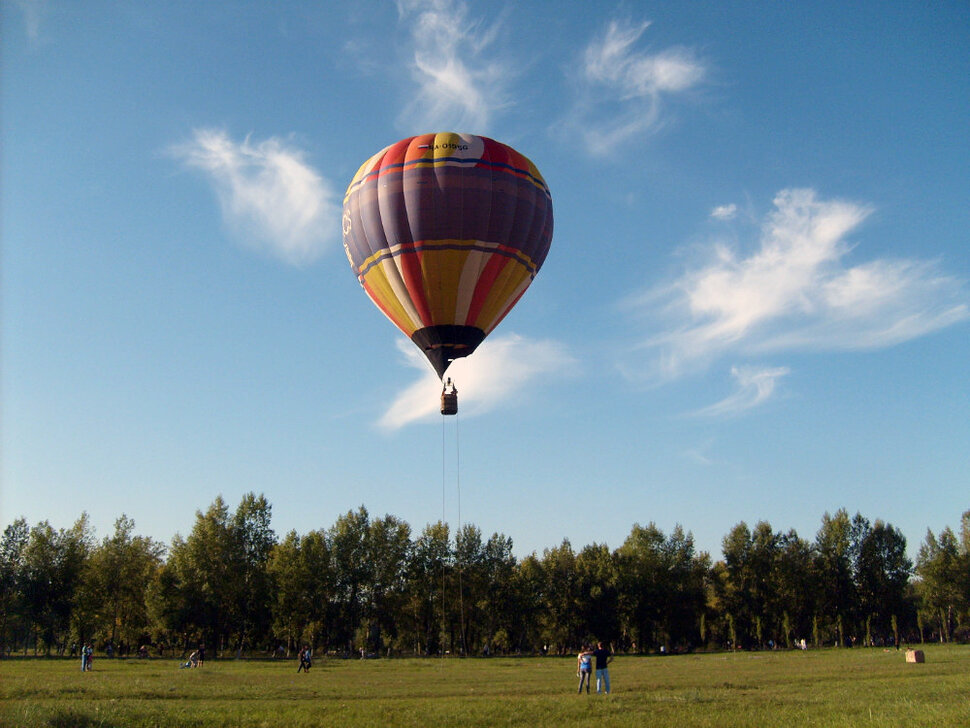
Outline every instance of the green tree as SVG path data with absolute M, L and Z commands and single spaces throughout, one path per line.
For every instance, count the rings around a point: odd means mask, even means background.
M 812 632 L 817 590 L 813 568 L 814 553 L 811 544 L 799 537 L 796 530 L 792 529 L 779 537 L 776 562 L 771 577 L 775 586 L 776 610 L 781 609 L 782 624 L 779 642 L 791 647 L 794 641 L 808 638 Z
M 195 523 L 188 537 L 183 540 L 178 534 L 173 539 L 168 562 L 156 578 L 150 591 L 150 609 L 156 633 L 166 633 L 181 640 L 183 650 L 197 640 L 218 651 L 234 646 L 239 655 L 246 645 L 253 646 L 259 638 L 267 634 L 270 621 L 271 586 L 267 566 L 276 538 L 270 526 L 271 507 L 265 497 L 245 494 L 232 516 L 222 497 L 218 496 L 205 513 L 197 510 Z
M 24 610 L 24 601 L 22 588 L 25 576 L 24 563 L 24 554 L 30 535 L 30 528 L 24 518 L 19 518 L 5 528 L 0 546 L 0 657 L 7 653 L 14 641 L 13 634 L 20 634 L 22 638 L 26 638 L 25 625 L 22 618 Z
M 941 642 L 950 641 L 958 616 L 967 609 L 968 596 L 965 587 L 965 565 L 956 536 L 950 528 L 945 527 L 938 538 L 929 529 L 918 554 L 916 572 L 919 577 L 917 589 L 921 602 L 921 611 L 926 617 L 925 622 L 938 625 L 938 637 Z
M 272 618 L 273 633 L 286 641 L 287 655 L 304 644 L 309 644 L 315 649 L 325 637 L 327 612 L 333 589 L 333 576 L 329 544 L 325 532 L 314 530 L 302 537 L 292 530 L 273 549 L 267 564 L 267 571 L 273 583 Z
M 220 495 L 205 512 L 197 511 L 195 523 L 188 537 L 183 539 L 178 534 L 173 538 L 167 568 L 161 572 L 152 596 L 156 602 L 153 613 L 162 620 L 162 624 L 182 641 L 182 650 L 188 649 L 191 642 L 201 640 L 216 651 L 227 648 L 236 618 L 235 612 L 238 592 L 238 572 L 239 558 L 235 552 L 228 508 Z
M 818 615 L 824 617 L 823 628 L 827 628 L 840 646 L 846 644 L 845 626 L 854 616 L 857 601 L 854 587 L 852 555 L 852 524 L 845 509 L 841 509 L 833 516 L 825 512 L 815 543 L 815 572 L 819 593 Z
M 963 555 L 970 555 L 970 510 L 966 510 L 962 515 L 961 520 L 961 529 L 960 550 Z
M 905 614 L 907 609 L 906 590 L 913 564 L 906 555 L 906 540 L 901 531 L 878 519 L 871 528 L 867 522 L 859 530 L 858 546 L 855 550 L 854 574 L 859 610 L 869 626 L 867 633 L 870 643 L 874 634 L 879 635 L 881 641 L 895 641 L 897 631 L 894 627 L 894 618 Z
M 775 532 L 767 521 L 760 521 L 755 527 L 752 536 L 750 556 L 751 560 L 750 567 L 752 572 L 750 601 L 755 628 L 755 640 L 758 648 L 764 648 L 769 640 L 774 641 L 782 635 L 783 609 L 777 594 L 777 577 L 781 535 Z
M 542 574 L 546 578 L 542 590 L 545 596 L 545 613 L 542 620 L 542 636 L 543 642 L 552 646 L 555 652 L 564 654 L 578 647 L 586 636 L 587 630 L 579 615 L 578 609 L 583 599 L 576 568 L 576 556 L 568 539 L 564 539 L 559 546 L 544 550 L 542 560 Z
M 517 612 L 518 603 L 515 593 L 517 563 L 512 551 L 513 543 L 511 538 L 499 533 L 493 533 L 485 544 L 482 554 L 481 569 L 481 586 L 477 595 L 477 604 L 482 636 L 478 649 L 488 648 L 489 652 L 496 650 L 507 651 L 512 648 L 519 625 L 517 624 L 522 615 Z
M 146 591 L 162 561 L 165 547 L 150 539 L 134 534 L 134 521 L 123 515 L 115 523 L 115 532 L 91 552 L 84 575 L 84 601 L 93 607 L 93 625 L 103 639 L 116 646 L 121 642 L 131 645 L 142 641 L 149 631 L 149 621 L 146 598 Z
M 32 527 L 22 553 L 22 571 L 21 592 L 23 597 L 24 615 L 35 636 L 35 651 L 42 644 L 47 655 L 59 643 L 62 651 L 76 597 L 92 542 L 87 514 L 83 514 L 71 529 L 55 531 L 46 520 Z
M 407 582 L 406 575 L 411 551 L 410 526 L 405 522 L 391 515 L 370 522 L 367 529 L 366 540 L 367 559 L 370 565 L 368 581 L 362 585 L 365 617 L 368 623 L 367 628 L 366 647 L 369 652 L 382 653 L 386 644 L 393 643 L 398 633 L 398 615 L 403 604 Z
M 722 539 L 722 551 L 724 555 L 724 570 L 721 578 L 717 582 L 722 590 L 718 597 L 726 613 L 730 615 L 734 634 L 734 648 L 750 645 L 754 631 L 754 619 L 758 611 L 755 601 L 757 590 L 751 531 L 745 522 L 740 522 Z
M 678 524 L 664 543 L 663 549 L 667 583 L 671 586 L 666 593 L 661 615 L 662 628 L 669 641 L 668 646 L 690 649 L 701 640 L 700 627 L 705 614 L 707 585 L 710 571 L 710 559 L 706 553 L 695 553 L 693 536 Z
M 267 568 L 270 555 L 277 540 L 271 526 L 271 506 L 264 495 L 249 493 L 244 496 L 228 524 L 227 533 L 228 543 L 226 548 L 235 577 L 227 583 L 230 604 L 223 603 L 231 620 L 231 626 L 236 635 L 237 655 L 248 645 L 254 647 L 261 636 L 266 635 L 271 619 L 271 584 Z
M 334 571 L 335 582 L 333 626 L 333 636 L 336 643 L 341 644 L 349 653 L 354 651 L 358 632 L 363 622 L 363 600 L 367 589 L 372 582 L 374 565 L 369 558 L 368 538 L 370 521 L 366 507 L 362 506 L 355 512 L 351 511 L 337 519 L 328 534 Z
M 699 641 L 701 618 L 705 611 L 707 582 L 710 566 L 707 554 L 695 555 L 692 536 L 677 525 L 669 538 L 651 522 L 646 528 L 635 523 L 629 535 L 614 555 L 618 590 L 617 599 L 620 627 L 626 639 L 640 651 L 656 646 L 690 648 Z
M 806 612 L 807 576 L 810 572 L 811 550 L 793 531 L 785 535 L 774 531 L 768 522 L 760 521 L 751 532 L 745 523 L 738 524 L 723 541 L 725 560 L 725 571 L 716 582 L 722 591 L 724 605 L 734 620 L 736 636 L 742 644 L 763 648 L 769 644 L 790 644 L 793 623 L 803 623 L 808 616 Z
M 150 633 L 153 640 L 159 648 L 178 645 L 181 649 L 188 645 L 190 639 L 196 631 L 196 616 L 193 610 L 196 604 L 194 596 L 181 580 L 180 569 L 177 565 L 179 552 L 185 548 L 180 536 L 175 536 L 173 540 L 168 559 L 156 571 L 146 590 L 146 606 Z
M 452 553 L 448 525 L 440 521 L 426 526 L 414 542 L 406 571 L 407 582 L 402 619 L 404 627 L 399 633 L 399 644 L 403 647 L 412 647 L 416 654 L 441 654 L 445 649 L 445 638 L 448 610 L 445 603 L 447 584 L 451 578 Z M 448 591 L 450 602 L 455 602 L 455 591 Z
M 464 655 L 474 649 L 479 640 L 479 629 L 485 619 L 482 612 L 484 595 L 487 590 L 487 577 L 485 563 L 484 546 L 480 529 L 472 524 L 466 523 L 456 532 L 454 554 L 454 586 L 458 595 L 455 616 L 457 622 L 456 635 L 449 635 L 454 643 L 457 637 L 457 653 Z
M 543 563 L 533 552 L 519 562 L 513 572 L 509 592 L 511 604 L 506 613 L 510 649 L 517 651 L 536 651 L 545 653 L 548 644 L 544 639 L 542 627 L 546 601 L 546 579 Z
M 601 640 L 608 644 L 616 640 L 620 635 L 619 601 L 617 583 L 617 570 L 614 558 L 606 544 L 592 544 L 584 547 L 577 556 L 575 561 L 577 584 L 580 600 L 576 610 L 580 622 L 583 626 L 587 641 Z

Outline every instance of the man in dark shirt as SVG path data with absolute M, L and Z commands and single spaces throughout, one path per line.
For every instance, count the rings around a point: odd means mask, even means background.
M 596 682 L 596 692 L 600 694 L 601 690 L 608 694 L 610 693 L 610 682 L 608 665 L 613 659 L 613 655 L 611 651 L 605 649 L 602 642 L 598 642 L 596 650 L 592 653 L 595 658 Z

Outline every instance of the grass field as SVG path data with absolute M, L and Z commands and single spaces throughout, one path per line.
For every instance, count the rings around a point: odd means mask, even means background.
M 970 646 L 928 646 L 925 664 L 906 664 L 903 652 L 863 649 L 617 658 L 611 666 L 612 695 L 576 695 L 575 658 L 407 659 L 360 661 L 318 660 L 309 674 L 296 674 L 297 661 L 209 661 L 203 668 L 179 670 L 175 660 L 95 660 L 93 672 L 81 674 L 77 660 L 11 658 L 0 662 L 0 726 L 144 727 L 151 726 L 341 726 L 419 726 L 426 728 L 464 726 L 696 726 L 970 726 Z

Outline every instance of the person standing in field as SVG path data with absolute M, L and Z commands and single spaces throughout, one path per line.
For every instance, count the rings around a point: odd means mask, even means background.
M 613 655 L 612 650 L 607 651 L 601 641 L 597 643 L 597 649 L 592 652 L 592 656 L 595 657 L 596 681 L 596 691 L 598 695 L 601 691 L 601 687 L 606 694 L 610 694 L 610 681 L 608 665 L 613 659 Z
M 592 668 L 592 657 L 593 653 L 589 649 L 589 645 L 584 645 L 577 657 L 577 661 L 578 675 L 580 678 L 578 693 L 581 694 L 585 683 L 587 694 L 590 692 L 590 687 Z
M 87 664 L 88 658 L 87 654 L 86 645 L 82 643 L 80 648 L 81 662 L 81 671 L 83 672 L 87 671 Z

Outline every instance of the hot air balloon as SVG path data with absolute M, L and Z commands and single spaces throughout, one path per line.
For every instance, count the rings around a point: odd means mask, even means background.
M 544 180 L 531 161 L 508 146 L 486 137 L 451 132 L 408 137 L 371 156 L 359 169 L 346 191 L 343 208 L 343 240 L 347 257 L 364 290 L 378 308 L 421 349 L 441 379 L 452 361 L 470 355 L 510 311 L 534 279 L 549 250 L 553 232 L 552 198 Z M 453 409 L 457 411 L 457 391 Z

